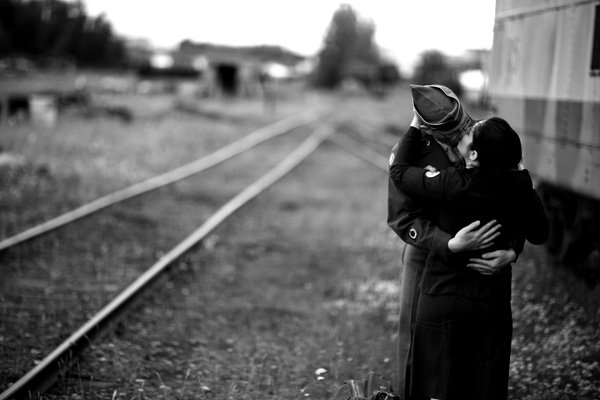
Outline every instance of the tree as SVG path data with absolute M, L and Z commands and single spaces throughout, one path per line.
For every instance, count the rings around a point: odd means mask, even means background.
M 412 83 L 421 85 L 434 84 L 438 84 L 446 86 L 452 90 L 457 96 L 461 96 L 463 91 L 462 87 L 458 78 L 458 72 L 456 68 L 451 65 L 444 54 L 437 50 L 430 50 L 421 54 L 420 61 L 415 69 L 412 79 Z
M 324 41 L 323 47 L 318 54 L 318 63 L 314 77 L 314 82 L 317 86 L 325 88 L 336 88 L 345 77 L 355 74 L 370 75 L 377 69 L 379 61 L 379 53 L 374 41 L 375 26 L 371 21 L 367 22 L 359 18 L 353 8 L 347 4 L 342 4 L 333 17 Z
M 91 18 L 86 15 L 82 1 L 48 0 L 0 0 L 0 56 L 27 56 L 43 64 L 45 60 L 76 62 L 78 65 L 99 67 L 120 66 L 126 61 L 123 41 L 113 34 L 110 23 L 102 17 Z

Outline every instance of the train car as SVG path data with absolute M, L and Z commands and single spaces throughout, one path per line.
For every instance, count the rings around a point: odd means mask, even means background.
M 488 67 L 488 94 L 496 115 L 508 120 L 522 138 L 524 154 L 524 165 L 533 175 L 546 206 L 551 225 L 551 234 L 547 244 L 548 250 L 566 264 L 581 265 L 585 261 L 597 264 L 600 237 L 600 0 L 496 0 L 496 6 L 493 44 Z M 592 265 L 597 271 L 600 266 Z

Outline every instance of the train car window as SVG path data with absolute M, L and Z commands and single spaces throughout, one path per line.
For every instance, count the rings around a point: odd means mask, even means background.
M 591 74 L 595 76 L 600 76 L 600 5 L 597 5 L 595 11 L 595 16 L 592 49 Z

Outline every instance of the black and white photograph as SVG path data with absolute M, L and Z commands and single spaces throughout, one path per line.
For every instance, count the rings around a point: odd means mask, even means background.
M 0 0 L 0 400 L 600 400 L 600 0 L 219 0 Z

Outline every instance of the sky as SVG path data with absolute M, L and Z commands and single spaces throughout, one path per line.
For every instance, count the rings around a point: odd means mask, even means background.
M 334 13 L 342 3 L 350 4 L 359 15 L 372 20 L 376 27 L 375 40 L 384 51 L 400 65 L 401 70 L 411 70 L 420 53 L 426 50 L 437 49 L 449 55 L 458 55 L 469 49 L 490 49 L 492 45 L 495 0 L 317 0 L 100 0 L 83 0 L 89 15 L 96 16 L 103 12 L 117 34 L 138 39 L 146 39 L 154 46 L 167 49 L 173 48 L 184 39 L 200 42 L 237 46 L 268 45 L 278 45 L 306 56 L 315 55 L 323 45 L 323 40 Z

